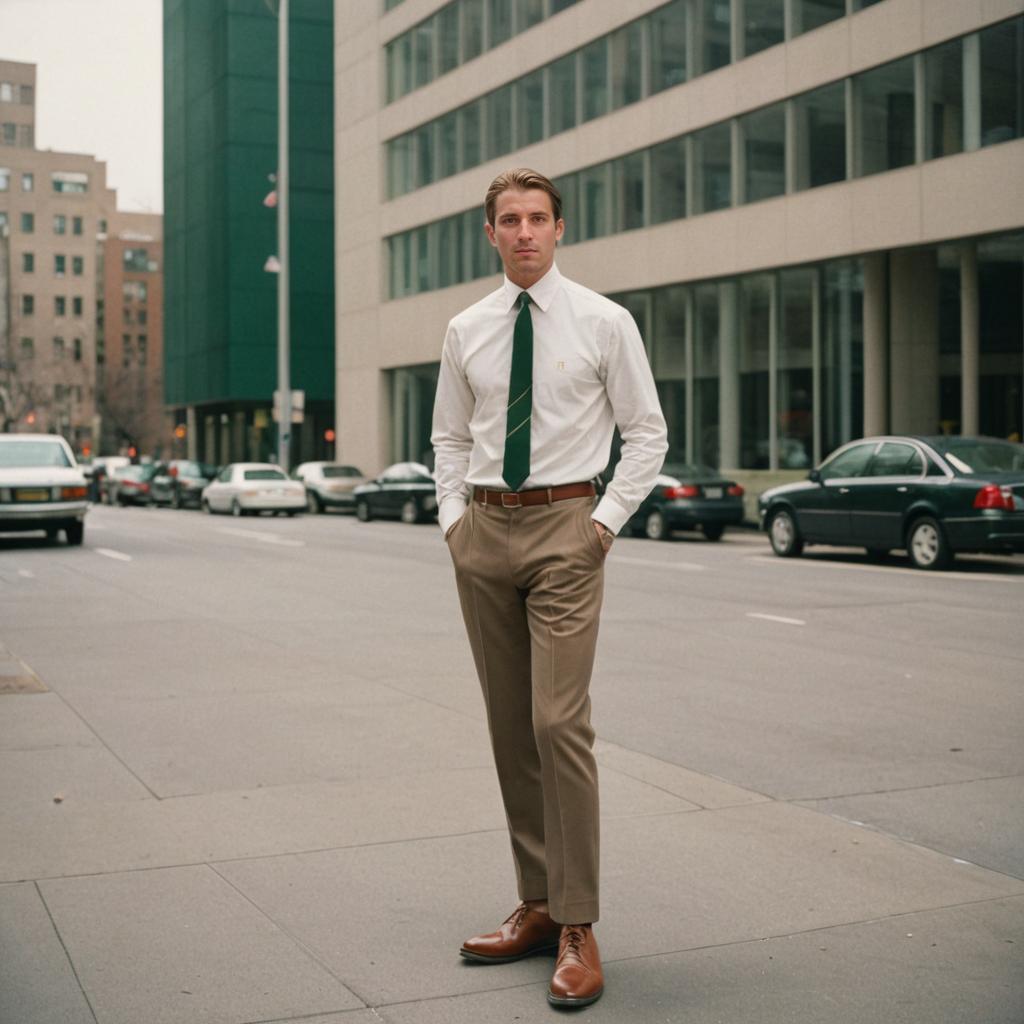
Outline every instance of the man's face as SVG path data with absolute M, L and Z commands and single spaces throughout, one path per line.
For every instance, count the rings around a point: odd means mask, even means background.
M 554 219 L 551 197 L 541 189 L 521 190 L 507 190 L 498 196 L 495 205 L 495 224 L 486 224 L 486 231 L 491 244 L 498 249 L 508 279 L 522 288 L 529 288 L 545 274 L 553 264 L 556 243 L 563 235 L 564 221 Z

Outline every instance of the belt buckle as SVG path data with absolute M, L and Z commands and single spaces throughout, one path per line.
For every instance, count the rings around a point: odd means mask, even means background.
M 500 492 L 501 507 L 513 509 L 522 507 L 522 504 L 520 496 L 518 492 Z M 514 503 L 505 500 L 508 498 L 514 499 Z

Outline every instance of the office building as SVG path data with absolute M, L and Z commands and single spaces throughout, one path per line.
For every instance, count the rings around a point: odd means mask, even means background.
M 338 438 L 341 455 L 372 472 L 393 460 L 428 458 L 431 408 L 443 333 L 450 317 L 499 285 L 499 263 L 483 234 L 482 196 L 493 176 L 511 166 L 533 166 L 555 179 L 564 196 L 566 233 L 557 258 L 562 272 L 618 300 L 632 312 L 644 335 L 669 427 L 671 461 L 705 462 L 737 475 L 753 493 L 775 480 L 801 472 L 849 438 L 877 432 L 974 432 L 1020 438 L 1024 400 L 1024 0 L 521 0 L 412 0 L 378 5 L 338 1 L 336 51 L 337 352 Z

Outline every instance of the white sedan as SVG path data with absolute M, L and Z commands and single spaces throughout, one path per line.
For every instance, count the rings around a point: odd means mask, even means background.
M 258 513 L 263 511 L 280 512 L 291 516 L 305 509 L 307 501 L 305 488 L 301 483 L 289 479 L 279 467 L 269 463 L 233 463 L 225 467 L 215 479 L 202 490 L 201 506 L 207 513 L 222 512 L 238 516 Z
M 67 441 L 59 435 L 37 434 L 2 434 L 0 438 L 0 531 L 44 530 L 50 540 L 55 539 L 59 529 L 64 531 L 70 545 L 80 545 L 84 537 L 84 522 L 87 509 L 87 483 Z

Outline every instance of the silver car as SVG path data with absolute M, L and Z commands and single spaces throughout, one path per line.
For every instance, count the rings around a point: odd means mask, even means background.
M 329 508 L 339 508 L 351 510 L 355 508 L 354 488 L 365 483 L 365 477 L 359 469 L 353 466 L 323 461 L 301 463 L 293 472 L 293 478 L 302 482 L 306 488 L 308 512 L 320 513 Z
M 58 531 L 63 530 L 70 545 L 81 545 L 84 538 L 84 521 L 88 506 L 86 480 L 67 441 L 59 435 L 41 434 L 0 434 L 0 531 L 44 531 L 50 540 L 56 539 Z
M 207 513 L 222 512 L 240 516 L 264 511 L 279 512 L 292 516 L 306 508 L 306 491 L 301 483 L 289 479 L 278 466 L 268 463 L 233 463 L 225 467 L 216 478 L 202 490 L 201 506 Z

